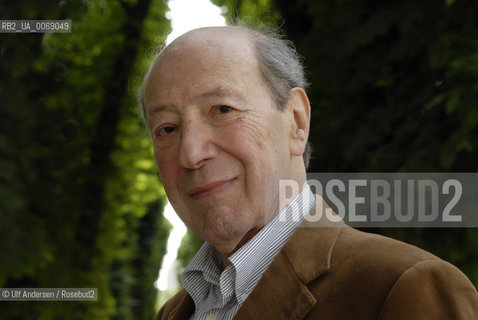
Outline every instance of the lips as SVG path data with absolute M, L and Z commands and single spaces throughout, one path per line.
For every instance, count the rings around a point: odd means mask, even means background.
M 237 178 L 233 178 L 231 179 L 219 180 L 211 182 L 208 183 L 195 188 L 189 192 L 189 196 L 195 199 L 202 199 L 216 194 L 221 192 L 230 186 L 236 179 Z

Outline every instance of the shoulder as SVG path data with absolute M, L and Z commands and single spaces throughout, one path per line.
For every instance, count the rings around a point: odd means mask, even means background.
M 431 259 L 418 262 L 402 272 L 389 291 L 383 305 L 379 319 L 393 319 L 396 314 L 409 315 L 411 318 L 418 319 L 424 318 L 424 311 L 429 319 L 478 319 L 478 293 L 467 277 L 461 271 L 451 264 L 439 259 Z
M 379 235 L 364 232 L 348 227 L 344 227 L 337 238 L 332 255 L 334 264 L 338 264 L 342 267 L 351 266 L 362 266 L 368 268 L 375 269 L 379 268 L 382 272 L 389 273 L 401 273 L 417 263 L 428 260 L 441 261 L 438 257 L 426 251 L 412 245 L 403 242 Z
M 439 265 L 446 263 L 430 253 L 409 244 L 386 237 L 356 230 L 345 225 L 338 233 L 330 253 L 327 275 L 318 284 L 327 286 L 332 285 L 338 290 L 342 290 L 358 296 L 373 296 L 375 300 L 385 296 L 394 284 L 406 270 L 422 263 L 434 261 Z
M 441 282 L 445 279 L 464 279 L 470 287 L 474 289 L 471 283 L 461 271 L 449 263 L 424 250 L 409 244 L 383 236 L 359 231 L 349 227 L 344 227 L 337 239 L 331 257 L 330 272 L 344 278 L 352 288 L 355 284 L 362 288 L 373 288 L 388 292 L 399 282 L 415 278 L 420 285 L 429 285 L 432 281 Z
M 343 227 L 338 234 L 330 258 L 329 270 L 323 278 L 317 279 L 309 284 L 311 291 L 331 302 L 337 299 L 341 299 L 343 307 L 352 310 L 357 314 L 368 314 L 381 319 L 406 319 L 472 319 L 478 315 L 478 295 L 475 288 L 468 279 L 459 269 L 428 252 L 406 243 L 382 236 L 359 231 L 349 227 Z

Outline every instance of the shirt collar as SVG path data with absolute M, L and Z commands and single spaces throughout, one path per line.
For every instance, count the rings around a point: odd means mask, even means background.
M 235 291 L 237 300 L 242 304 L 243 300 L 250 294 L 262 275 L 283 246 L 315 203 L 315 198 L 308 185 L 296 198 L 283 209 L 262 229 L 250 240 L 232 255 L 229 258 L 230 263 L 235 266 L 236 272 L 236 280 Z
M 212 244 L 205 242 L 190 263 L 181 274 L 181 282 L 192 298 L 197 309 L 208 293 L 211 285 L 220 286 L 221 272 L 226 272 L 234 278 L 233 288 L 237 302 L 241 305 L 252 291 L 264 272 L 285 243 L 315 203 L 315 198 L 308 185 L 294 200 L 283 209 L 263 228 L 250 240 L 229 257 L 230 264 L 227 269 L 223 271 L 223 262 L 220 254 Z

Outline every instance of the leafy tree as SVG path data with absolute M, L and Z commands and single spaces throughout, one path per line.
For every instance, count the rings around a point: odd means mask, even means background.
M 39 319 L 145 319 L 154 314 L 156 295 L 153 280 L 157 275 L 170 227 L 161 214 L 165 198 L 152 158 L 151 144 L 136 113 L 132 92 L 149 59 L 143 52 L 148 51 L 154 42 L 159 42 L 169 23 L 164 17 L 166 6 L 162 0 L 110 1 L 86 1 L 0 2 L 1 19 L 72 19 L 72 34 L 4 34 L 0 35 L 0 162 L 0 230 L 7 240 L 0 243 L 0 287 L 98 287 L 98 302 L 35 302 L 3 303 L 2 319 L 34 318 Z
M 187 266 L 198 250 L 204 242 L 199 236 L 189 230 L 188 230 L 186 234 L 183 238 L 180 246 L 178 250 L 178 254 L 177 259 L 180 263 L 180 267 L 178 271 L 180 272 Z
M 273 1 L 267 0 L 211 0 L 212 3 L 222 7 L 224 6 L 228 9 L 225 14 L 226 19 L 231 22 L 235 22 L 238 19 L 245 22 L 250 25 L 262 26 L 265 25 L 273 25 L 277 23 L 279 17 L 278 12 L 274 9 L 274 5 Z

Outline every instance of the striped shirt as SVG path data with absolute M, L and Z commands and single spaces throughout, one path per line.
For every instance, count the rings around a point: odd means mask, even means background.
M 211 243 L 204 243 L 194 258 L 181 275 L 181 282 L 195 303 L 195 312 L 190 319 L 197 320 L 232 319 L 248 296 L 253 290 L 265 271 L 286 242 L 315 203 L 315 197 L 308 186 L 300 194 L 250 240 L 229 257 L 230 264 L 223 271 L 223 263 L 220 254 Z

